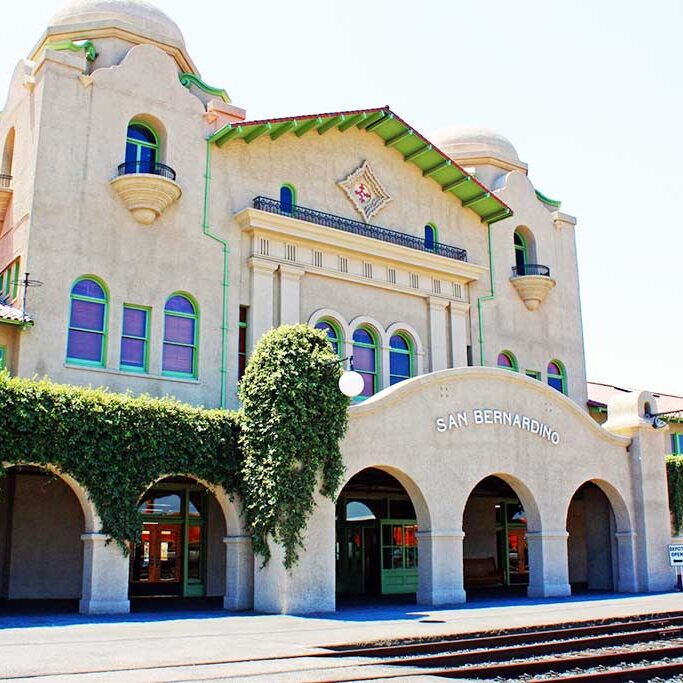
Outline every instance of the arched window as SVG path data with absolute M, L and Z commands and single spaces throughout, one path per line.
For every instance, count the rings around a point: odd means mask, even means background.
M 103 286 L 93 278 L 85 277 L 76 281 L 71 290 L 70 311 L 67 346 L 67 362 L 86 365 L 105 366 L 108 313 L 108 298 Z
M 129 125 L 127 131 L 125 159 L 125 173 L 154 173 L 159 154 L 159 139 L 157 133 L 147 124 L 133 120 Z
M 282 212 L 291 214 L 296 204 L 296 192 L 293 186 L 289 184 L 283 184 L 280 189 L 280 207 Z
M 377 343 L 375 333 L 368 328 L 360 327 L 353 332 L 353 361 L 354 369 L 363 377 L 364 383 L 364 388 L 359 397 L 368 397 L 373 395 L 378 389 L 378 362 Z
M 547 364 L 547 381 L 548 385 L 556 389 L 566 395 L 567 393 L 567 380 L 565 367 L 559 360 L 553 360 Z
M 524 275 L 525 271 L 525 265 L 529 262 L 526 243 L 522 235 L 517 231 L 515 231 L 514 236 L 515 259 L 515 263 L 517 270 L 517 275 Z
M 429 223 L 424 226 L 424 236 L 425 250 L 430 251 L 435 251 L 438 243 L 438 232 L 436 227 L 433 223 Z
M 186 377 L 197 377 L 197 328 L 198 316 L 195 306 L 186 295 L 176 294 L 170 297 L 166 303 L 164 310 L 164 333 L 162 363 L 162 372 L 166 375 Z
M 515 265 L 516 269 L 515 274 L 518 276 L 529 274 L 535 274 L 535 272 L 528 272 L 528 265 L 537 263 L 535 239 L 530 230 L 524 226 L 520 226 L 515 230 L 514 235 Z
M 498 355 L 497 362 L 497 366 L 499 367 L 516 371 L 518 370 L 518 366 L 516 357 L 509 351 L 503 351 Z
M 414 356 L 411 342 L 404 334 L 394 334 L 390 340 L 390 385 L 396 384 L 413 376 L 414 372 Z
M 336 355 L 342 355 L 343 345 L 343 338 L 336 324 L 326 319 L 318 321 L 315 325 L 315 328 L 325 331 Z
M 6 137 L 4 143 L 0 168 L 0 175 L 11 177 L 12 173 L 15 138 L 15 129 L 11 127 Z

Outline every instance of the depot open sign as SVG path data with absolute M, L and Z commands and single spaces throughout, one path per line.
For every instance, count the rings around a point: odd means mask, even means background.
M 679 544 L 675 545 L 668 545 L 669 553 L 670 565 L 675 567 L 679 566 L 683 567 L 683 544 Z

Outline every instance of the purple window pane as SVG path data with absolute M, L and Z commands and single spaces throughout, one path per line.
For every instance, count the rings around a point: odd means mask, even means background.
M 510 368 L 512 367 L 512 363 L 509 357 L 505 354 L 499 354 L 498 357 L 497 361 L 497 365 L 500 367 L 505 367 Z
M 139 309 L 124 307 L 123 320 L 123 334 L 127 336 L 146 337 L 147 317 L 147 311 Z
M 407 341 L 403 337 L 399 335 L 395 335 L 391 337 L 390 343 L 390 347 L 397 349 L 408 350 L 409 348 Z
M 554 363 L 552 362 L 548 364 L 547 370 L 548 374 L 560 375 L 561 373 L 559 367 Z
M 399 375 L 406 377 L 410 375 L 410 358 L 408 354 L 392 352 L 390 355 L 390 375 Z
M 373 339 L 369 332 L 363 329 L 358 329 L 354 331 L 353 338 L 354 341 L 369 344 L 373 344 Z
M 69 330 L 68 336 L 67 355 L 68 359 L 76 359 L 97 362 L 101 362 L 102 354 L 103 335 L 91 332 L 84 332 L 76 330 Z
M 370 371 L 374 372 L 375 368 L 375 353 L 374 349 L 370 348 L 354 346 L 353 353 L 353 360 L 354 368 L 359 371 Z
M 195 336 L 195 320 L 192 318 L 187 318 L 170 315 L 165 315 L 165 325 L 164 340 L 170 342 L 175 342 L 189 344 L 193 344 Z
M 180 296 L 172 296 L 167 302 L 165 306 L 165 311 L 170 311 L 191 314 L 195 313 L 194 307 L 190 301 L 186 297 Z
M 142 340 L 127 338 L 123 338 L 121 344 L 121 356 L 120 361 L 122 365 L 140 368 L 144 368 L 145 350 L 145 342 Z
M 103 304 L 78 300 L 72 300 L 71 311 L 71 318 L 70 327 L 75 327 L 89 330 L 104 331 L 104 323 L 105 305 Z
M 362 391 L 360 395 L 367 397 L 374 395 L 374 375 L 364 373 L 360 373 L 362 377 L 364 382 L 364 386 Z
M 172 344 L 164 343 L 163 348 L 162 370 L 187 374 L 192 374 L 193 370 L 193 361 L 194 351 L 192 347 L 177 346 Z
M 84 279 L 75 284 L 72 289 L 72 294 L 90 297 L 103 300 L 106 298 L 103 289 L 97 282 L 88 279 Z

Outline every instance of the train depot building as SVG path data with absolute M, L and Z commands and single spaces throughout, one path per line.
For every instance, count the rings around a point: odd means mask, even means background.
M 666 551 L 671 538 L 664 459 L 670 435 L 652 426 L 658 400 L 644 391 L 611 395 L 600 425 L 588 413 L 574 219 L 533 185 L 512 143 L 491 131 L 450 128 L 426 137 L 388 107 L 250 120 L 222 89 L 203 83 L 178 27 L 161 11 L 143 1 L 75 0 L 56 13 L 33 49 L 16 67 L 0 122 L 0 363 L 16 376 L 46 375 L 56 382 L 178 398 L 195 406 L 237 408 L 237 384 L 257 340 L 273 326 L 305 322 L 325 331 L 340 359 L 351 356 L 364 381 L 361 395 L 349 409 L 349 430 L 342 444 L 346 475 L 336 503 L 319 495 L 298 564 L 286 571 L 279 545 L 266 565 L 254 553 L 238 500 L 179 471 L 152 482 L 139 504 L 144 530 L 128 556 L 102 534 L 99 513 L 78 480 L 26 464 L 7 468 L 0 499 L 0 599 L 76 599 L 85 613 L 126 612 L 133 597 L 217 597 L 227 609 L 299 613 L 334 610 L 338 601 L 410 594 L 427 606 L 460 603 L 478 591 L 524 591 L 531 597 L 568 596 L 583 589 L 630 593 L 671 590 L 675 582 Z M 27 290 L 20 285 L 25 273 L 44 284 Z

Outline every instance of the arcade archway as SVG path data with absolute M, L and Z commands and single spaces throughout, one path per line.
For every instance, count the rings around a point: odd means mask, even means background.
M 424 514 L 422 501 L 413 501 L 403 484 L 392 473 L 378 468 L 366 468 L 354 475 L 340 492 L 336 506 L 336 530 L 335 547 L 336 569 L 336 594 L 341 599 L 357 598 L 376 599 L 382 596 L 414 596 L 418 589 L 418 517 Z

